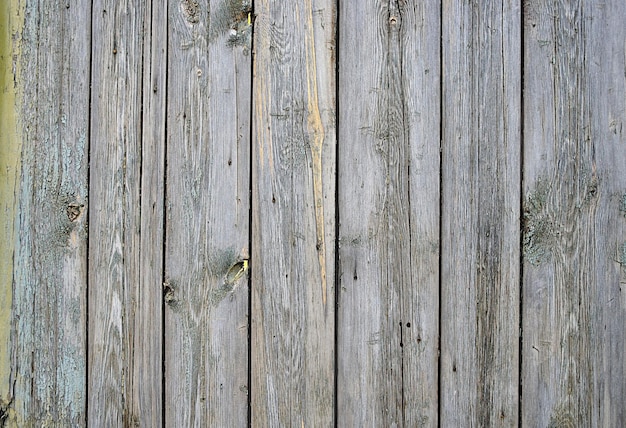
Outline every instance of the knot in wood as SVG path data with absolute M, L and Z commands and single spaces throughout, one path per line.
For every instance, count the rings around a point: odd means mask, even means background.
M 76 203 L 71 203 L 67 205 L 66 213 L 68 218 L 71 222 L 75 222 L 80 216 L 82 212 L 84 205 Z

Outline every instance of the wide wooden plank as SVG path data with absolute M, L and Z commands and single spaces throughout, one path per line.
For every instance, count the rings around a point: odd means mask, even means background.
M 168 42 L 166 238 L 165 271 L 165 363 L 166 425 L 171 427 L 246 426 L 248 419 L 248 291 L 245 267 L 249 252 L 250 103 L 251 89 L 251 24 L 250 5 L 247 1 L 213 0 L 184 1 L 170 0 L 169 5 Z
M 90 8 L 47 2 L 42 4 L 3 2 L 2 8 L 2 123 L 2 200 L 4 217 L 2 307 L 3 314 L 0 377 L 2 381 L 0 419 L 4 426 L 48 426 L 53 424 L 80 426 L 85 424 L 86 317 L 87 255 L 86 217 L 87 195 L 87 141 L 89 110 Z
M 533 0 L 525 3 L 524 74 L 525 87 L 524 108 L 524 186 L 523 385 L 523 425 L 528 426 L 579 426 L 598 427 L 626 425 L 626 366 L 624 356 L 626 349 L 626 226 L 626 160 L 624 124 L 626 120 L 625 44 L 626 36 L 626 4 L 619 0 L 592 3 L 583 1 L 561 2 Z
M 335 180 L 336 163 L 335 100 L 335 2 L 328 0 L 300 0 L 289 2 L 256 0 L 253 108 L 254 128 L 253 145 L 252 232 L 252 256 L 251 421 L 254 426 L 332 426 L 334 421 L 335 263 Z
M 441 356 L 441 426 L 515 426 L 518 422 L 519 362 L 520 214 L 521 97 L 520 4 L 516 1 L 499 1 L 463 2 L 444 0 L 442 12 L 443 44 L 442 189 Z
M 164 124 L 164 47 L 165 16 L 164 1 L 158 2 L 96 0 L 93 5 L 93 38 L 92 93 L 90 159 L 89 276 L 89 327 L 88 420 L 90 426 L 157 426 L 162 418 L 162 287 Z
M 439 272 L 440 62 L 440 2 L 436 0 L 409 4 L 399 1 L 367 0 L 355 7 L 347 2 L 341 2 L 339 29 L 339 187 L 338 191 L 340 280 L 337 333 L 337 384 L 338 426 L 436 426 L 438 421 L 438 340 Z

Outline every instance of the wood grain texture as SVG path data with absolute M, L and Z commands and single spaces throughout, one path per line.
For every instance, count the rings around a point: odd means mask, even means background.
M 11 12 L 19 11 L 13 18 L 23 19 L 23 29 L 13 21 L 9 43 L 19 44 L 20 56 L 11 56 L 10 83 L 18 94 L 17 98 L 17 131 L 13 138 L 21 136 L 21 142 L 6 148 L 20 151 L 11 153 L 9 168 L 13 168 L 13 193 L 9 195 L 16 217 L 7 220 L 14 238 L 2 245 L 15 245 L 9 260 L 13 267 L 8 279 L 13 288 L 10 294 L 10 327 L 1 326 L 2 331 L 9 332 L 10 373 L 7 379 L 3 368 L 1 423 L 7 426 L 45 426 L 53 424 L 79 426 L 85 424 L 86 312 L 87 237 L 86 231 L 87 181 L 87 140 L 89 109 L 90 7 L 74 8 L 70 6 L 50 3 L 20 5 L 10 1 Z M 2 132 L 3 146 L 7 135 Z M 3 174 L 11 171 L 3 167 Z
M 359 4 L 358 9 L 344 2 L 340 11 L 339 56 L 339 183 L 338 196 L 340 227 L 339 234 L 340 283 L 337 332 L 338 386 L 338 426 L 437 426 L 438 415 L 437 363 L 438 351 L 439 205 L 440 102 L 439 27 L 440 2 L 436 1 L 414 3 L 370 0 Z
M 171 0 L 169 4 L 168 55 L 166 219 L 165 340 L 166 425 L 174 427 L 193 426 L 246 426 L 248 419 L 248 291 L 246 275 L 236 276 L 231 269 L 239 262 L 248 259 L 249 227 L 250 128 L 251 64 L 250 46 L 252 29 L 248 22 L 249 3 L 235 0 L 203 1 Z
M 135 304 L 132 338 L 132 356 L 129 408 L 134 419 L 130 422 L 142 427 L 157 427 L 163 424 L 163 272 L 164 226 L 166 93 L 167 38 L 161 35 L 167 34 L 167 0 L 154 0 L 146 2 L 144 22 L 141 139 L 141 153 L 139 267 L 136 289 L 130 303 Z
M 93 37 L 91 135 L 90 145 L 89 292 L 89 327 L 88 420 L 90 426 L 154 426 L 161 422 L 162 314 L 162 213 L 164 129 L 163 70 L 154 70 L 164 62 L 164 46 L 150 36 L 151 31 L 165 31 L 163 2 L 145 5 L 140 1 L 118 1 L 98 0 L 93 3 Z
M 513 426 L 518 424 L 520 243 L 520 118 L 521 98 L 520 5 L 512 1 L 459 2 L 444 0 L 442 14 L 443 41 L 442 192 L 441 363 L 441 426 Z
M 256 0 L 253 108 L 254 130 L 253 142 L 252 245 L 252 335 L 251 339 L 252 359 L 251 420 L 254 426 L 332 426 L 334 422 L 334 401 L 335 199 L 336 143 L 335 120 L 335 4 L 327 0 L 302 0 L 291 2 L 273 2 Z
M 625 398 L 626 298 L 626 176 L 623 170 L 626 163 L 624 124 L 626 120 L 626 64 L 626 29 L 623 25 L 626 7 L 622 1 L 613 0 L 595 4 L 581 1 L 561 2 L 535 0 L 525 2 L 524 80 L 525 84 L 524 113 L 525 158 L 523 326 L 523 425 L 528 426 L 624 426 L 626 422 Z
M 14 260 L 15 246 L 15 227 L 19 212 L 17 204 L 22 142 L 22 133 L 18 124 L 20 95 L 15 83 L 21 81 L 19 73 L 18 58 L 22 58 L 18 41 L 23 27 L 23 8 L 19 7 L 17 0 L 0 2 L 0 119 L 0 189 L 0 424 L 10 419 L 13 398 L 11 344 Z

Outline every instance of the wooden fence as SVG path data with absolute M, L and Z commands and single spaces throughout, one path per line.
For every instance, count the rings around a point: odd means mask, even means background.
M 60 0 L 0 1 L 0 200 L 3 219 L 0 240 L 0 426 L 187 427 L 287 426 L 291 427 L 440 426 L 617 427 L 626 425 L 626 146 L 626 3 L 622 0 L 273 0 Z

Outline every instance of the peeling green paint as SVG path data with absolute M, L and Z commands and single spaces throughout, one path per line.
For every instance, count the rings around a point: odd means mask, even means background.
M 10 382 L 10 337 L 11 326 L 14 244 L 14 227 L 16 215 L 20 165 L 21 139 L 18 114 L 19 93 L 16 83 L 19 79 L 19 66 L 17 62 L 20 57 L 20 37 L 24 14 L 17 0 L 0 1 L 0 135 L 2 139 L 0 145 L 0 212 L 2 217 L 0 231 L 0 408 L 0 417 L 3 424 L 12 420 L 11 403 L 13 399 Z

